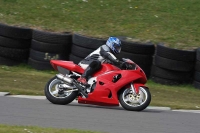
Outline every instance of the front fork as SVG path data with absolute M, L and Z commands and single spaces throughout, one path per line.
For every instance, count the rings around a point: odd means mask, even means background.
M 139 93 L 139 88 L 143 86 L 144 87 L 145 87 L 144 84 L 135 83 L 131 83 L 131 85 L 130 83 L 131 89 L 133 93 L 133 95 L 138 95 Z

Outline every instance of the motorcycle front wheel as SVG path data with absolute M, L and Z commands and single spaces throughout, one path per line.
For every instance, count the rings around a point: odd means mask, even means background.
M 71 103 L 77 96 L 78 95 L 78 91 L 71 91 L 64 89 L 66 90 L 62 90 L 59 86 L 65 83 L 63 83 L 63 82 L 55 77 L 54 77 L 48 81 L 45 87 L 44 92 L 46 97 L 51 103 L 55 104 L 59 104 L 63 105 Z
M 139 93 L 138 94 L 134 94 L 130 88 L 124 88 L 124 89 L 120 91 L 119 96 L 119 101 L 122 107 L 127 110 L 132 111 L 141 111 L 143 110 L 150 104 L 151 100 L 151 95 L 149 89 L 144 87 L 140 87 L 139 89 Z

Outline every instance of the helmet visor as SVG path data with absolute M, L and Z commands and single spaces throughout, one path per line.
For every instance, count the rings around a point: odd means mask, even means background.
M 121 52 L 121 46 L 117 46 L 115 43 L 114 48 L 118 54 L 119 53 Z

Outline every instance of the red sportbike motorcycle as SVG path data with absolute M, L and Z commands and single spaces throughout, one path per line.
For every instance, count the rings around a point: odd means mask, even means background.
M 89 79 L 87 88 L 80 83 L 76 81 L 81 75 L 84 71 L 80 66 L 70 61 L 55 60 L 51 60 L 50 62 L 54 69 L 60 72 L 56 76 L 49 80 L 45 87 L 45 95 L 48 100 L 52 103 L 57 104 L 68 104 L 72 102 L 77 97 L 78 103 L 87 104 L 91 104 L 105 106 L 117 106 L 121 105 L 124 109 L 132 111 L 141 111 L 145 109 L 149 105 L 151 101 L 151 95 L 149 89 L 145 85 L 147 79 L 145 74 L 143 70 L 135 63 L 129 59 L 121 59 L 126 62 L 126 66 L 123 70 L 111 64 L 107 63 L 103 64 L 100 70 L 95 73 Z

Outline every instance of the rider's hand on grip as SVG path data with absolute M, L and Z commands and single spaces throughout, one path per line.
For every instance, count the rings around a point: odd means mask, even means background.
M 127 69 L 127 62 L 120 61 L 120 68 L 123 69 Z

